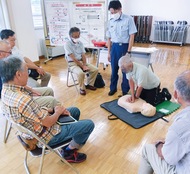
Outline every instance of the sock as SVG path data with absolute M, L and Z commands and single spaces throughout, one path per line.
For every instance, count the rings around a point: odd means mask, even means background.
M 72 150 L 74 149 L 70 149 L 68 145 L 65 150 L 69 151 Z

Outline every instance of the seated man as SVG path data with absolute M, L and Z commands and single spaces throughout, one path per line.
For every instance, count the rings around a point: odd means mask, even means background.
M 140 97 L 141 98 L 152 105 L 155 106 L 155 100 L 156 96 L 160 89 L 160 81 L 158 77 L 151 71 L 146 67 L 137 63 L 131 61 L 130 56 L 124 56 L 122 57 L 121 57 L 118 64 L 122 71 L 122 72 L 126 73 L 126 76 L 129 81 L 129 84 L 131 93 L 131 97 L 127 99 L 129 100 L 127 101 L 133 103 L 134 101 Z
M 177 114 L 173 123 L 168 130 L 165 140 L 160 140 L 154 144 L 149 144 L 145 145 L 142 152 L 142 156 L 138 174 L 154 174 L 152 173 L 159 174 L 188 174 L 190 171 L 190 125 L 190 71 L 185 71 L 176 78 L 174 86 L 174 97 L 177 101 L 182 106 L 183 110 Z
M 30 72 L 32 68 L 32 70 L 36 70 L 39 75 L 39 79 L 41 80 L 41 84 L 38 83 L 35 78 L 29 77 L 28 80 L 27 84 L 32 87 L 43 87 L 47 86 L 51 77 L 51 74 L 44 71 L 44 69 L 35 65 L 30 59 L 22 55 L 18 48 L 15 45 L 16 38 L 15 33 L 14 31 L 7 29 L 0 31 L 0 35 L 1 39 L 7 42 L 11 45 L 11 49 L 12 54 L 14 54 L 18 56 L 23 58 L 27 65 L 30 70 L 28 71 Z M 29 75 L 30 77 L 30 74 Z
M 28 86 L 24 87 L 26 88 L 30 91 L 33 96 L 34 100 L 41 106 L 44 106 L 52 109 L 53 108 L 58 105 L 60 105 L 60 102 L 56 100 L 53 96 L 54 96 L 54 93 L 52 89 L 48 87 L 42 87 L 32 88 Z M 11 54 L 11 45 L 4 41 L 0 41 L 0 59 L 1 59 L 5 58 Z M 1 99 L 2 82 L 0 78 L 0 97 Z
M 86 95 L 86 89 L 95 90 L 96 90 L 96 86 L 95 88 L 94 85 L 98 71 L 97 67 L 87 63 L 86 61 L 85 50 L 83 45 L 81 41 L 79 41 L 80 36 L 80 32 L 79 28 L 75 27 L 72 27 L 69 32 L 70 40 L 66 42 L 64 47 L 65 49 L 65 55 L 70 66 L 72 71 L 77 74 L 80 88 L 80 94 L 82 95 Z M 85 76 L 85 72 L 89 73 L 88 74 L 87 79 L 87 84 L 85 87 L 84 80 Z
M 70 124 L 60 126 L 56 123 L 60 115 L 70 115 L 69 111 L 62 106 L 56 106 L 54 109 L 54 113 L 51 114 L 48 110 L 42 107 L 35 102 L 29 92 L 25 88 L 28 78 L 28 69 L 26 63 L 19 58 L 13 55 L 9 57 L 0 60 L 0 71 L 1 77 L 3 84 L 2 95 L 3 111 L 9 118 L 17 123 L 21 124 L 32 131 L 42 139 L 50 146 L 60 143 L 72 138 L 71 142 L 67 147 L 63 149 L 63 157 L 69 162 L 73 162 L 78 163 L 86 160 L 86 154 L 82 153 L 78 153 L 77 150 L 85 144 L 87 140 L 94 128 L 94 123 L 90 120 L 83 120 Z

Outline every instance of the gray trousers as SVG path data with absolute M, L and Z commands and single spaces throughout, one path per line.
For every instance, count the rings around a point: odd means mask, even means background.
M 166 161 L 161 159 L 158 155 L 156 151 L 156 148 L 154 144 L 148 144 L 146 145 L 145 145 L 142 151 L 142 156 L 139 169 L 138 174 L 151 174 L 155 173 L 156 174 L 176 174 L 175 166 L 172 166 L 166 163 Z

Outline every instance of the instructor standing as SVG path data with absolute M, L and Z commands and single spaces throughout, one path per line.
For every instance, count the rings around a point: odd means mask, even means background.
M 108 9 L 110 12 L 112 16 L 110 20 L 109 19 L 108 28 L 106 34 L 106 35 L 108 39 L 108 61 L 110 61 L 112 70 L 111 79 L 110 90 L 108 94 L 110 96 L 114 95 L 117 91 L 118 73 L 118 68 L 119 70 L 118 63 L 119 59 L 126 54 L 130 54 L 131 49 L 134 42 L 134 36 L 137 31 L 133 18 L 131 16 L 123 14 L 122 11 L 122 6 L 120 2 L 115 0 L 109 3 Z M 121 87 L 123 95 L 127 94 L 129 90 L 129 84 L 125 74 L 123 73 L 122 72 L 123 75 Z

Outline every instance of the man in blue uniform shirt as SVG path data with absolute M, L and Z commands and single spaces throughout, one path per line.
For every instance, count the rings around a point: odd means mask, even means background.
M 108 37 L 108 44 L 107 42 L 108 48 L 108 59 L 111 63 L 112 72 L 111 77 L 110 91 L 108 94 L 109 96 L 114 95 L 116 91 L 117 93 L 118 72 L 119 67 L 118 66 L 118 62 L 121 57 L 127 54 L 130 54 L 131 49 L 134 42 L 134 36 L 137 31 L 134 21 L 132 17 L 124 14 L 122 12 L 122 6 L 120 2 L 121 1 L 111 1 L 109 4 L 108 9 L 113 16 L 110 20 L 108 24 L 108 28 L 106 34 L 107 39 Z M 129 86 L 128 81 L 124 73 L 123 74 L 122 72 L 123 76 L 121 87 L 123 95 L 127 94 L 129 90 Z

